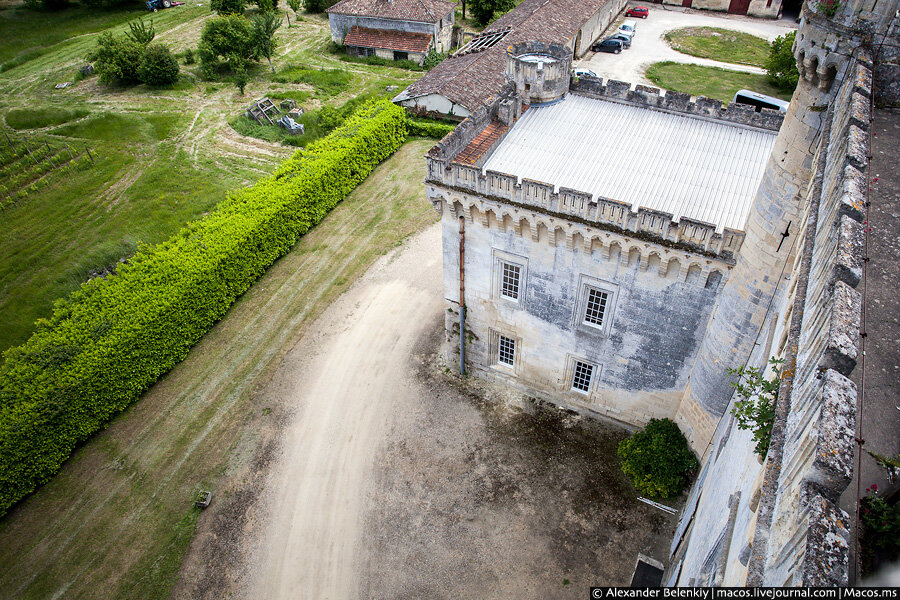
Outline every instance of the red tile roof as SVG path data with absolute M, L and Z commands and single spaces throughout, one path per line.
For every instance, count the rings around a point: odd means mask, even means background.
M 431 35 L 392 30 L 372 29 L 352 26 L 343 40 L 343 45 L 412 52 L 427 53 L 431 42 Z
M 490 149 L 494 144 L 509 128 L 509 127 L 497 121 L 493 121 L 484 129 L 454 158 L 454 162 L 465 164 L 474 165 L 484 153 Z
M 583 24 L 605 4 L 607 0 L 524 0 L 516 8 L 503 16 L 486 29 L 484 33 L 510 28 L 509 33 L 493 46 L 478 52 L 448 58 L 411 85 L 395 98 L 397 102 L 434 93 L 441 95 L 471 111 L 475 110 L 501 89 L 505 82 L 506 51 L 509 46 L 517 42 L 535 40 L 566 45 L 574 38 Z
M 455 3 L 442 0 L 341 0 L 326 10 L 329 14 L 333 13 L 349 15 L 431 23 L 435 23 L 444 18 L 454 9 Z

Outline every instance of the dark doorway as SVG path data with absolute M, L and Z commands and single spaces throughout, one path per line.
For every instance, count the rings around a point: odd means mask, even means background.
M 692 0 L 683 0 L 682 6 L 690 8 L 692 3 Z
M 729 7 L 727 12 L 733 14 L 739 14 L 746 15 L 749 7 L 750 0 L 731 0 Z
M 789 20 L 793 22 L 799 22 L 802 4 L 802 0 L 783 0 L 781 10 L 782 14 L 781 18 Z

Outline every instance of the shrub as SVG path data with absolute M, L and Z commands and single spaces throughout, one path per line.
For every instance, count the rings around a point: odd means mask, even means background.
M 777 37 L 772 43 L 769 55 L 766 61 L 767 79 L 774 85 L 780 89 L 788 92 L 795 89 L 799 79 L 799 75 L 792 49 L 797 31 L 792 31 L 784 35 Z
M 246 189 L 228 195 L 211 214 L 188 224 L 163 244 L 142 247 L 127 263 L 118 266 L 115 274 L 87 282 L 67 298 L 56 302 L 51 318 L 38 320 L 35 332 L 25 344 L 6 350 L 0 370 L 0 514 L 53 476 L 74 449 L 135 400 L 159 377 L 188 355 L 188 351 L 268 267 L 401 145 L 407 132 L 404 110 L 384 100 L 366 106 L 330 135 L 293 154 L 273 175 Z
M 639 492 L 647 496 L 665 499 L 678 495 L 688 483 L 690 478 L 700 465 L 689 447 L 686 439 L 675 423 L 668 419 L 651 419 L 645 428 L 620 443 L 617 450 L 618 456 L 622 462 L 622 470 L 630 479 Z
M 263 13 L 267 13 L 274 12 L 277 8 L 277 0 L 254 0 L 254 2 Z
M 125 33 L 127 37 L 136 43 L 146 46 L 155 38 L 155 32 L 152 20 L 150 22 L 148 27 L 140 17 L 137 22 L 133 22 L 129 23 L 130 31 Z
M 451 123 L 432 120 L 410 118 L 408 122 L 408 127 L 409 135 L 424 137 L 435 139 L 441 139 L 454 130 L 456 125 Z
M 165 45 L 155 44 L 147 47 L 144 53 L 138 73 L 140 79 L 143 83 L 156 86 L 171 84 L 178 80 L 179 66 L 177 61 Z
M 900 505 L 896 501 L 892 504 L 878 494 L 878 486 L 874 484 L 865 490 L 868 495 L 860 500 L 860 515 L 861 537 L 860 542 L 863 574 L 873 574 L 878 564 L 890 564 L 896 562 L 900 555 Z
M 306 11 L 310 13 L 319 13 L 323 12 L 337 2 L 337 0 L 303 0 L 303 5 Z
M 231 14 L 243 15 L 247 5 L 247 0 L 211 0 L 210 9 L 220 15 L 233 15 Z
M 98 44 L 90 58 L 94 63 L 95 70 L 99 73 L 100 81 L 107 85 L 116 82 L 133 82 L 139 79 L 138 73 L 144 50 L 144 46 L 124 37 L 115 38 L 108 32 L 104 32 L 98 39 Z
M 780 383 L 780 366 L 784 360 L 771 358 L 769 362 L 772 366 L 775 377 L 770 380 L 765 379 L 760 369 L 755 367 L 742 367 L 735 369 L 727 369 L 727 374 L 738 377 L 737 381 L 731 383 L 740 399 L 735 401 L 731 414 L 736 418 L 739 429 L 752 431 L 755 444 L 755 453 L 764 459 L 769 447 Z
M 448 53 L 442 53 L 438 52 L 433 48 L 431 48 L 425 58 L 422 66 L 427 70 L 429 70 L 433 68 L 442 62 L 448 55 Z
M 248 20 L 236 13 L 210 19 L 205 23 L 198 50 L 202 64 L 207 73 L 225 63 L 231 71 L 235 71 L 247 61 L 257 59 L 257 54 L 254 42 L 252 26 Z

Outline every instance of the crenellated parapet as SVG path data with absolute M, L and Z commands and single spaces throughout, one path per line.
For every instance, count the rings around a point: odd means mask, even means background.
M 559 101 L 568 91 L 571 66 L 571 50 L 561 45 L 538 41 L 513 43 L 507 50 L 506 78 L 515 85 L 518 96 L 527 104 L 538 104 Z
M 701 255 L 696 249 L 672 244 L 662 244 L 657 240 L 639 235 L 627 230 L 613 230 L 596 223 L 574 221 L 567 215 L 539 211 L 529 207 L 514 205 L 496 198 L 426 185 L 426 194 L 439 213 L 448 212 L 452 219 L 463 217 L 467 222 L 528 238 L 534 243 L 545 243 L 594 256 L 600 260 L 617 262 L 675 281 L 691 283 L 700 287 L 717 288 L 726 277 L 732 262 L 719 256 Z
M 718 232 L 715 225 L 684 217 L 676 221 L 670 213 L 653 210 L 563 187 L 556 189 L 549 184 L 524 178 L 520 181 L 514 176 L 492 171 L 482 172 L 480 168 L 441 160 L 428 156 L 426 186 L 437 211 L 441 210 L 439 187 L 484 197 L 496 201 L 616 232 L 622 232 L 669 247 L 676 247 L 722 260 L 732 265 L 744 238 L 744 232 L 728 228 Z
M 644 107 L 674 113 L 679 113 L 695 117 L 713 119 L 773 131 L 778 131 L 785 117 L 780 111 L 764 109 L 757 113 L 752 107 L 733 103 L 724 106 L 721 101 L 700 96 L 692 102 L 690 94 L 668 91 L 663 94 L 659 88 L 637 84 L 633 91 L 629 82 L 597 78 L 583 77 L 571 82 L 570 91 L 584 96 L 632 104 Z

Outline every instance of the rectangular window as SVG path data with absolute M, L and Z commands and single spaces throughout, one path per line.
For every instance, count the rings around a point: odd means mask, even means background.
M 589 287 L 586 301 L 584 319 L 584 323 L 602 328 L 607 308 L 609 297 L 609 293 L 593 288 Z
M 402 51 L 394 51 L 393 56 L 394 56 L 394 60 L 409 60 L 409 56 L 408 52 Z
M 594 372 L 594 365 L 576 360 L 574 366 L 574 372 L 572 384 L 572 389 L 578 391 L 586 393 L 589 392 Z
M 501 296 L 507 299 L 514 300 L 518 300 L 520 283 L 521 266 L 505 262 L 502 262 L 501 284 L 500 289 Z
M 509 366 L 514 366 L 515 354 L 515 340 L 499 334 L 498 347 L 498 356 L 497 360 L 498 364 Z

